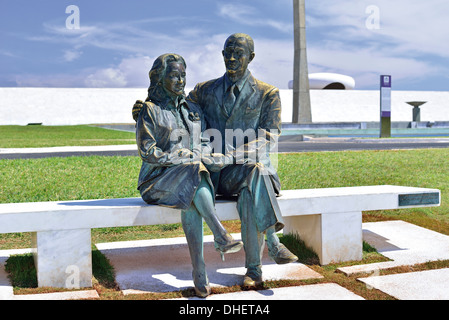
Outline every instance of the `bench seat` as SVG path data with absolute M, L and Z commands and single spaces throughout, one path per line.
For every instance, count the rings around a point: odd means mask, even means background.
M 88 287 L 92 286 L 91 241 L 91 229 L 97 228 L 180 223 L 180 210 L 147 204 L 140 198 L 121 198 L 115 199 L 87 200 L 0 204 L 0 233 L 32 232 L 35 263 L 38 275 L 38 286 L 67 287 Z M 288 190 L 283 190 L 278 200 L 285 223 L 284 233 L 296 233 L 318 254 L 321 265 L 351 260 L 360 260 L 362 256 L 362 212 L 365 211 L 434 206 L 440 205 L 440 191 L 435 189 L 381 185 L 373 186 Z M 217 200 L 217 213 L 221 220 L 235 220 L 239 218 L 235 202 L 230 200 Z

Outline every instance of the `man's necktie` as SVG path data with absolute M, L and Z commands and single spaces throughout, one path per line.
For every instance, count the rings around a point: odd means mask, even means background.
M 236 91 L 238 91 L 238 90 L 235 84 L 230 87 L 229 88 L 226 94 L 224 101 L 224 105 L 229 115 L 231 113 L 235 103 L 236 99 Z

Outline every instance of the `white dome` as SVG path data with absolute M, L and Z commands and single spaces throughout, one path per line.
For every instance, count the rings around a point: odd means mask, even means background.
M 355 81 L 352 77 L 340 74 L 332 73 L 310 73 L 309 76 L 309 85 L 310 89 L 334 89 L 349 90 L 354 89 L 355 85 Z M 293 81 L 291 80 L 288 85 L 289 89 L 293 89 Z

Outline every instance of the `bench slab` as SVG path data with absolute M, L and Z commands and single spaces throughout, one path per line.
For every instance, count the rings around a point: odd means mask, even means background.
M 34 254 L 39 286 L 70 287 L 90 287 L 92 274 L 90 230 L 95 228 L 180 223 L 180 210 L 147 204 L 140 198 L 123 198 L 119 199 L 85 200 L 27 203 L 18 203 L 0 204 L 0 233 L 33 232 Z M 435 206 L 440 204 L 441 198 L 439 189 L 433 189 L 383 185 L 375 186 L 291 190 L 283 190 L 278 200 L 285 224 L 284 233 L 296 233 L 319 255 L 321 265 L 351 260 L 360 260 L 362 256 L 362 212 L 366 211 Z M 217 213 L 221 220 L 234 220 L 239 219 L 235 201 L 216 201 Z
M 148 225 L 178 223 L 180 222 L 180 210 L 147 204 L 140 198 L 120 198 L 116 199 L 84 200 L 45 202 L 15 203 L 0 204 L 0 233 L 31 232 L 57 230 Z M 281 191 L 281 195 L 278 200 L 283 217 L 314 214 L 397 209 L 415 207 L 434 206 L 440 204 L 440 190 L 433 189 L 382 185 L 383 186 L 374 186 L 286 190 Z M 239 218 L 235 201 L 217 201 L 216 210 L 221 220 L 234 220 Z M 400 196 L 414 196 L 415 200 L 411 203 L 400 203 Z

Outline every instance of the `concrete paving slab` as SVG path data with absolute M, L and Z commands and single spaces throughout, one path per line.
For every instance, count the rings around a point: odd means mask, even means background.
M 378 289 L 400 300 L 449 300 L 449 268 L 444 269 L 430 270 L 425 271 L 379 276 L 373 276 L 357 279 L 372 287 Z
M 339 268 L 338 270 L 348 275 L 360 272 L 371 273 L 376 272 L 377 270 L 432 261 L 449 259 L 449 236 L 427 229 L 402 221 L 386 221 L 384 222 L 363 223 L 363 239 L 371 245 L 376 248 L 379 253 L 391 259 L 391 261 L 346 267 Z
M 116 274 L 116 281 L 124 294 L 130 294 L 146 292 L 164 292 L 175 291 L 193 287 L 191 262 L 187 244 L 184 237 L 180 238 L 137 241 L 117 243 L 97 244 L 97 248 L 106 256 L 114 267 Z M 237 253 L 225 255 L 224 263 L 214 247 L 212 236 L 206 236 L 204 240 L 204 252 L 209 280 L 211 286 L 227 286 L 240 285 L 246 271 L 244 253 L 243 249 Z M 263 280 L 293 279 L 297 280 L 313 278 L 323 278 L 320 274 L 300 263 L 296 263 L 281 265 L 276 264 L 268 258 L 267 249 L 265 248 L 263 263 Z M 234 239 L 239 239 L 241 234 L 233 234 Z
M 194 297 L 175 299 L 173 300 L 364 300 L 363 298 L 344 288 L 334 283 L 326 283 L 322 284 L 319 284 L 291 287 L 276 288 L 267 290 L 254 291 L 256 290 L 246 291 L 242 291 L 233 293 L 219 294 L 212 294 L 205 299 Z

